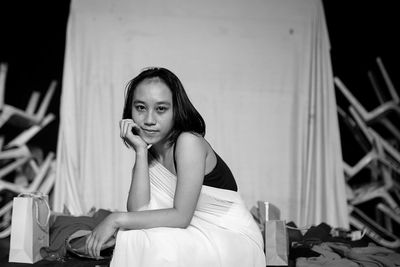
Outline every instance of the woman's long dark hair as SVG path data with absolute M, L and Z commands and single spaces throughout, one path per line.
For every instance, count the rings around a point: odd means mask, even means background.
M 199 134 L 204 137 L 206 128 L 205 123 L 201 115 L 195 108 L 189 99 L 181 82 L 177 76 L 167 69 L 163 68 L 147 68 L 129 82 L 126 87 L 125 102 L 122 119 L 132 119 L 133 96 L 135 90 L 139 84 L 146 79 L 157 78 L 161 79 L 168 87 L 172 91 L 173 107 L 173 116 L 174 122 L 172 130 L 166 140 L 171 144 L 175 143 L 179 135 L 183 132 L 194 132 Z

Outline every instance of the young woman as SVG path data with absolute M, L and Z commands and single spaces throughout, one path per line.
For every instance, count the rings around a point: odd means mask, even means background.
M 174 266 L 241 266 L 265 266 L 265 256 L 263 252 L 263 240 L 259 229 L 237 191 L 237 185 L 229 168 L 204 138 L 205 132 L 204 120 L 191 103 L 179 79 L 170 71 L 164 68 L 148 68 L 128 83 L 122 121 L 120 123 L 121 137 L 127 146 L 135 151 L 135 161 L 132 173 L 132 179 L 127 204 L 127 212 L 114 212 L 95 228 L 87 240 L 87 250 L 93 256 L 98 258 L 102 245 L 118 230 L 111 266 Z

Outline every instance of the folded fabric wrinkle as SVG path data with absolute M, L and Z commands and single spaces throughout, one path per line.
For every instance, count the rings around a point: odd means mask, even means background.
M 341 243 L 335 242 L 326 242 L 325 245 L 343 257 L 355 262 L 362 266 L 400 266 L 400 254 L 393 251 L 387 248 L 375 245 L 371 243 L 367 247 L 363 247 L 353 248 L 347 245 Z
M 75 233 L 79 231 L 85 230 L 89 233 L 106 217 L 111 213 L 111 211 L 100 209 L 92 215 L 94 216 L 69 216 L 71 215 L 63 216 L 58 215 L 53 224 L 52 224 L 50 228 L 50 238 L 49 247 L 41 249 L 41 254 L 44 259 L 51 261 L 57 260 L 62 262 L 67 253 L 67 242 L 70 237 Z
M 312 249 L 315 252 L 321 254 L 317 257 L 300 257 L 296 259 L 295 267 L 317 267 L 321 266 L 326 267 L 339 267 L 343 266 L 350 267 L 360 267 L 357 263 L 349 259 L 341 257 L 341 255 L 334 251 L 332 249 L 327 243 L 321 243 L 323 244 L 313 246 Z M 363 266 L 365 265 L 360 265 Z

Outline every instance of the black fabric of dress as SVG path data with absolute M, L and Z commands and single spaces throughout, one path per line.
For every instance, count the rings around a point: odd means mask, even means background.
M 217 160 L 216 166 L 214 168 L 210 173 L 206 174 L 204 178 L 203 185 L 224 189 L 235 191 L 237 191 L 237 185 L 235 180 L 231 171 L 224 161 L 220 157 L 217 153 L 215 153 Z

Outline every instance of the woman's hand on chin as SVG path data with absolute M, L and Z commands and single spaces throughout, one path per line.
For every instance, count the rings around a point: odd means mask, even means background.
M 125 144 L 128 148 L 131 147 L 137 152 L 147 150 L 148 144 L 141 138 L 139 134 L 141 130 L 139 126 L 131 119 L 124 119 L 120 121 L 120 136 L 123 140 Z

